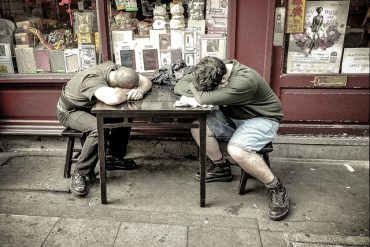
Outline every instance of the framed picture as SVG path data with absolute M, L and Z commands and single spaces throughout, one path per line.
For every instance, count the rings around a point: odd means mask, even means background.
M 184 43 L 183 47 L 184 51 L 193 51 L 196 47 L 196 31 L 184 31 L 184 36 L 183 41 L 184 39 Z
M 226 38 L 225 36 L 217 35 L 205 35 L 200 37 L 200 57 L 202 58 L 207 56 L 211 56 L 216 57 L 220 59 L 225 59 L 226 55 Z
M 170 33 L 161 33 L 163 34 L 159 34 L 159 46 L 160 50 L 167 50 L 171 45 L 171 37 Z
M 156 49 L 143 49 L 142 52 L 144 68 L 145 71 L 149 71 L 156 70 L 159 68 L 158 61 L 158 50 Z
M 76 49 L 68 49 L 64 50 L 64 59 L 65 63 L 66 73 L 74 73 L 79 71 L 80 67 L 79 68 L 80 62 L 79 55 L 79 51 L 76 47 Z
M 120 50 L 120 56 L 121 62 L 120 64 L 125 67 L 130 68 L 134 70 L 136 70 L 136 65 L 135 52 L 136 51 L 127 49 L 128 50 Z
M 184 52 L 184 60 L 187 66 L 195 66 L 196 64 L 196 56 L 195 52 Z
M 172 61 L 171 60 L 171 51 L 161 51 L 160 54 L 160 66 L 161 68 L 170 66 Z
M 11 51 L 10 44 L 4 43 L 0 43 L 0 62 L 11 62 L 12 58 L 11 57 Z
M 0 74 L 5 74 L 14 73 L 14 69 L 13 64 L 12 62 L 0 62 Z

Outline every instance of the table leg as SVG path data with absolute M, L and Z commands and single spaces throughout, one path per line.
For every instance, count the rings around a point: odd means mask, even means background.
M 106 178 L 106 166 L 105 162 L 106 162 L 105 147 L 105 143 L 104 122 L 104 117 L 99 114 L 97 114 L 97 118 L 98 138 L 98 143 L 99 147 L 98 148 L 99 152 L 100 170 L 99 169 L 100 177 L 101 197 L 101 203 L 103 204 L 107 204 L 107 199 Z
M 200 119 L 199 120 L 200 140 L 200 207 L 205 207 L 205 203 L 206 187 L 205 175 L 206 151 L 206 118 L 205 116 Z

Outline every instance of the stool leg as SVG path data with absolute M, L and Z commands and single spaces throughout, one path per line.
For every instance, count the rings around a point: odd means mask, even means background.
M 70 178 L 71 176 L 71 170 L 73 150 L 74 146 L 75 138 L 73 137 L 68 137 L 68 140 L 67 149 L 65 162 L 64 173 L 64 178 Z
M 241 168 L 241 175 L 239 185 L 239 195 L 244 195 L 246 192 L 246 185 L 249 178 L 251 178 L 251 176 Z
M 239 185 L 239 195 L 244 195 L 246 192 L 246 185 L 249 178 L 255 178 L 246 172 L 241 168 L 241 175 Z M 270 168 L 270 164 L 269 153 L 263 153 L 262 156 L 263 159 L 269 168 Z
M 271 168 L 270 166 L 270 162 L 269 153 L 263 153 L 263 158 L 268 167 Z

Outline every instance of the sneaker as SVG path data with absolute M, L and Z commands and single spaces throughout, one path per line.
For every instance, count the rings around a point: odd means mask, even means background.
M 137 169 L 137 165 L 135 161 L 131 159 L 124 159 L 120 160 L 113 157 L 108 159 L 107 158 L 106 166 L 106 170 L 130 170 Z
M 211 161 L 211 167 L 207 170 L 206 177 L 206 181 L 207 183 L 212 182 L 228 182 L 232 181 L 232 176 L 231 169 L 229 161 L 226 161 L 226 163 L 221 165 L 212 163 Z M 197 172 L 195 176 L 196 180 L 200 180 L 200 172 Z
M 82 176 L 75 172 L 76 173 L 73 173 L 70 186 L 70 190 L 73 195 L 78 196 L 85 196 L 87 193 L 87 188 L 84 175 Z
M 285 188 L 282 184 L 279 184 L 278 186 L 274 188 L 268 189 L 268 193 L 270 198 L 269 209 L 269 216 L 271 220 L 277 221 L 282 219 L 286 217 L 289 211 L 290 201 L 288 194 Z

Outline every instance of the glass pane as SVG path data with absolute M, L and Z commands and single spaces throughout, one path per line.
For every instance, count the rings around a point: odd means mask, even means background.
M 98 27 L 96 9 L 96 2 L 92 0 L 75 1 L 69 0 L 2 0 L 0 3 L 0 74 L 6 74 L 11 73 L 34 74 L 65 73 L 74 73 L 96 64 L 99 51 L 99 44 Z
M 170 68 L 175 62 L 189 66 L 195 65 L 198 60 L 205 56 L 216 56 L 223 59 L 226 58 L 226 42 L 227 24 L 228 4 L 228 0 L 187 0 L 183 1 L 169 0 L 139 0 L 135 1 L 113 0 L 108 2 L 108 8 L 111 37 L 110 43 L 114 62 L 120 65 L 127 66 L 134 68 L 139 72 L 144 72 L 151 73 L 161 68 Z
M 285 39 L 285 57 L 283 73 L 292 74 L 338 74 L 342 73 L 361 74 L 369 74 L 369 54 L 370 48 L 369 37 L 370 17 L 369 2 L 365 0 L 354 0 L 352 1 L 305 1 L 289 1 L 287 11 L 287 33 Z M 300 16 L 302 17 L 302 30 L 300 31 L 300 27 L 294 19 Z M 297 12 L 298 7 L 305 11 Z

